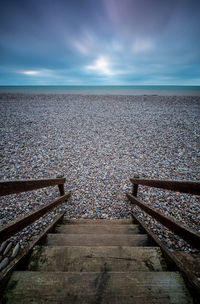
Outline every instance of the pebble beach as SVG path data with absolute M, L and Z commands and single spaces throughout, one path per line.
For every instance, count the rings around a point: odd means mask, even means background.
M 1 93 L 0 98 L 1 156 L 1 165 L 0 180 L 6 180 L 52 178 L 63 175 L 66 179 L 65 190 L 72 192 L 71 200 L 64 203 L 58 208 L 11 238 L 14 244 L 19 243 L 22 248 L 26 247 L 55 217 L 59 212 L 64 211 L 67 218 L 100 218 L 104 219 L 129 217 L 132 211 L 136 213 L 170 250 L 176 249 L 191 252 L 196 252 L 187 243 L 171 234 L 170 231 L 132 205 L 127 199 L 125 193 L 131 190 L 130 178 L 136 174 L 143 178 L 151 178 L 181 180 L 200 180 L 200 132 L 199 128 L 200 106 L 200 97 L 190 96 L 169 96 L 147 95 L 129 96 L 123 95 L 88 95 L 50 94 L 11 94 Z M 172 217 L 196 231 L 200 231 L 200 200 L 198 196 L 177 193 L 139 186 L 138 197 L 151 206 Z M 4 226 L 18 217 L 26 214 L 50 202 L 60 195 L 56 186 L 44 189 L 1 197 L 0 214 L 0 227 Z

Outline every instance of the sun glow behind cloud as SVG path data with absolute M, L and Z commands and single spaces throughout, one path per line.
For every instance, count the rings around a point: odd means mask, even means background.
M 93 63 L 94 64 L 88 65 L 86 66 L 86 70 L 90 71 L 94 71 L 98 73 L 103 75 L 110 76 L 114 74 L 114 72 L 111 68 L 110 62 L 108 58 L 104 56 L 100 55 Z

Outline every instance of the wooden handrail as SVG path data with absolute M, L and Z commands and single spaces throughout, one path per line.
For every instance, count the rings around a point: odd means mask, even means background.
M 147 205 L 136 197 L 130 194 L 131 193 L 126 193 L 127 198 L 138 206 L 143 210 L 154 218 L 166 227 L 177 235 L 179 236 L 186 241 L 195 248 L 199 249 L 200 251 L 200 233 L 198 233 L 180 223 L 168 216 L 164 215 L 158 211 Z
M 19 219 L 10 223 L 6 226 L 1 229 L 0 232 L 0 236 L 1 242 L 2 242 L 18 232 L 28 225 L 29 225 L 51 210 L 69 198 L 70 198 L 71 194 L 70 192 L 60 197 L 51 203 L 46 205 L 39 209 L 22 217 Z
M 57 216 L 56 217 L 45 229 L 35 238 L 29 243 L 28 247 L 21 252 L 16 258 L 11 261 L 7 267 L 0 272 L 0 290 L 4 290 L 3 289 L 5 285 L 6 278 L 8 278 L 12 271 L 14 271 L 18 265 L 20 265 L 21 262 L 29 256 L 35 246 L 43 240 L 44 240 L 48 233 L 53 230 L 57 223 L 61 221 L 65 213 L 63 212 Z
M 7 181 L 0 181 L 0 196 L 3 196 L 18 193 L 34 190 L 51 186 L 57 185 L 59 186 L 60 194 L 63 195 L 64 195 L 64 190 L 63 185 L 66 181 L 66 179 L 64 178 L 55 178 L 51 179 L 41 179 L 35 180 Z
M 174 270 L 174 265 L 179 270 L 180 270 L 190 289 L 190 291 L 194 297 L 199 299 L 200 297 L 200 282 L 197 277 L 193 274 L 192 273 L 189 268 L 185 267 L 181 260 L 177 259 L 176 255 L 167 248 L 158 238 L 147 226 L 137 215 L 132 213 L 132 216 L 135 222 L 141 226 L 143 231 L 148 234 L 150 238 L 156 245 L 160 247 L 161 250 L 163 255 L 167 260 L 168 264 L 169 263 L 170 268 L 173 267 L 173 272 Z M 198 304 L 198 301 L 194 302 Z
M 178 191 L 183 193 L 187 193 L 196 195 L 200 195 L 200 181 L 183 181 L 165 180 L 147 179 L 135 178 L 131 178 L 130 181 L 132 182 L 133 186 L 136 185 L 142 185 L 152 187 L 159 188 L 167 190 Z M 137 187 L 134 187 L 135 194 L 137 195 Z

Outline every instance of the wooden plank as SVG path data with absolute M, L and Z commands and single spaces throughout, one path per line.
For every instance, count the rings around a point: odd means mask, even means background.
M 89 225 L 80 223 L 79 225 L 70 224 L 62 225 L 61 226 L 57 228 L 57 232 L 61 233 L 76 234 L 124 234 L 139 234 L 140 232 L 138 228 L 138 225 L 123 225 L 125 224 L 119 225 L 113 225 L 107 224 L 109 225 L 103 224 L 97 224 L 92 226 L 92 229 L 90 223 Z
M 3 196 L 18 193 L 29 191 L 56 185 L 61 185 L 65 183 L 67 179 L 63 178 L 54 178 L 52 179 L 45 179 L 29 180 L 25 180 L 17 181 L 19 180 L 13 181 L 0 181 L 0 196 Z
M 134 184 L 142 185 L 146 186 L 159 188 L 167 190 L 183 192 L 183 193 L 187 193 L 196 195 L 200 195 L 200 182 L 198 181 L 181 181 L 165 180 L 145 179 L 135 178 L 131 178 L 130 181 Z
M 175 304 L 192 304 L 193 302 L 189 293 L 180 274 L 176 272 L 127 272 L 123 273 L 117 272 L 42 272 L 18 271 L 13 274 L 9 283 L 3 302 L 8 303 L 22 304 L 33 303 L 65 303 L 78 304 L 82 303 L 115 304 L 158 304 L 162 303 Z
M 60 197 L 51 203 L 46 205 L 39 209 L 22 217 L 19 219 L 10 223 L 6 226 L 1 229 L 0 232 L 0 238 L 2 242 L 19 231 L 21 230 L 28 225 L 29 225 L 42 216 L 60 204 L 64 201 L 68 199 L 71 195 L 71 193 L 68 193 Z
M 33 271 L 51 271 L 49 272 L 58 271 L 65 272 L 69 271 L 74 272 L 111 272 L 109 271 L 118 272 L 145 271 L 165 271 L 167 268 L 162 255 L 160 248 L 156 247 L 130 247 L 124 246 L 120 247 L 112 246 L 101 246 L 97 247 L 85 246 L 37 246 L 33 252 L 29 262 L 28 270 Z
M 1 273 L 0 271 L 0 286 L 4 286 L 9 276 L 16 268 L 31 252 L 34 246 L 35 246 L 42 240 L 46 237 L 47 233 L 51 232 L 54 228 L 58 222 L 62 220 L 64 215 L 64 211 L 63 213 L 59 214 L 49 226 L 37 237 L 31 242 L 29 246 L 16 257 Z
M 148 246 L 148 236 L 145 234 L 136 234 L 132 235 L 128 234 L 119 235 L 113 234 L 63 234 L 59 233 L 57 234 L 48 234 L 47 245 L 52 246 Z
M 196 232 L 180 223 L 168 216 L 164 215 L 158 211 L 150 207 L 144 203 L 140 200 L 129 193 L 126 194 L 129 200 L 134 203 L 147 213 L 150 215 L 166 227 L 177 235 L 179 236 L 186 241 L 192 246 L 195 248 L 200 249 L 200 233 Z
M 181 261 L 190 272 L 191 273 L 195 275 L 196 277 L 200 278 L 200 255 L 196 253 L 191 253 L 193 254 L 184 251 L 180 251 L 178 250 L 173 252 L 178 259 L 181 260 Z
M 142 220 L 133 213 L 132 212 L 133 221 L 140 225 L 143 231 L 148 234 L 149 238 L 152 240 L 155 245 L 159 246 L 166 260 L 166 262 L 169 268 L 169 270 L 179 270 L 183 276 L 184 279 L 187 284 L 187 286 L 193 296 L 197 301 L 195 303 L 199 303 L 198 299 L 200 299 L 200 282 L 197 277 L 192 274 L 190 270 L 187 269 L 180 259 L 177 258 L 175 253 L 172 252 L 168 250 L 168 249 L 157 237 L 147 226 Z
M 64 216 L 64 220 L 63 223 L 66 224 L 82 225 L 83 224 L 90 225 L 94 225 L 98 224 L 103 225 L 105 224 L 106 225 L 126 225 L 132 224 L 133 222 L 131 218 L 112 219 L 85 219 L 81 218 L 77 219 L 73 219 L 65 218 Z M 92 227 L 91 228 L 92 230 Z

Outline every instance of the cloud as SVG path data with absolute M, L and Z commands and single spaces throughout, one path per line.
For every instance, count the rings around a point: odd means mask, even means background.
M 90 48 L 86 44 L 79 41 L 75 41 L 77 40 L 73 41 L 73 45 L 78 51 L 79 52 L 85 55 L 88 55 L 90 52 Z
M 84 29 L 79 35 L 79 37 L 75 39 L 70 39 L 70 42 L 73 47 L 80 53 L 84 55 L 87 55 L 91 53 L 94 49 L 94 45 L 97 43 L 96 38 L 92 32 L 86 29 Z
M 26 70 L 28 71 L 23 71 L 20 73 L 27 75 L 32 75 L 30 76 L 35 75 L 41 74 L 40 73 L 40 71 L 32 70 Z
M 199 37 L 200 19 L 199 15 L 200 1 L 176 0 L 161 1 L 151 0 L 108 0 L 94 1 L 90 0 L 78 1 L 71 0 L 49 1 L 34 1 L 20 0 L 20 6 L 16 0 L 4 1 L 0 13 L 0 30 L 1 34 L 0 49 L 0 84 L 11 84 L 36 83 L 40 82 L 52 84 L 74 82 L 74 84 L 82 82 L 89 84 L 127 83 L 148 82 L 151 75 L 151 82 L 157 84 L 159 79 L 169 83 L 175 83 L 173 76 L 185 82 L 199 82 L 200 76 L 200 44 Z M 49 2 L 48 7 L 45 2 Z
M 88 65 L 86 66 L 86 70 L 93 71 L 97 72 L 97 73 L 109 76 L 114 74 L 114 72 L 111 68 L 110 62 L 108 58 L 104 56 L 101 55 L 94 61 L 92 65 Z
M 30 76 L 51 76 L 55 73 L 52 70 L 48 69 L 40 69 L 36 70 L 27 70 L 21 71 L 18 73 Z
M 139 38 L 135 40 L 132 45 L 132 51 L 135 53 L 141 53 L 153 50 L 155 47 L 155 46 L 152 40 L 148 38 L 148 39 Z

